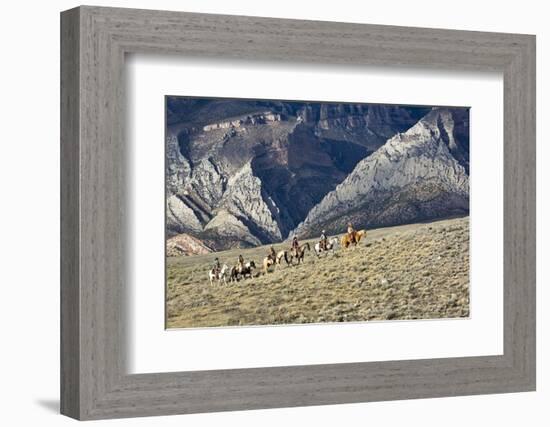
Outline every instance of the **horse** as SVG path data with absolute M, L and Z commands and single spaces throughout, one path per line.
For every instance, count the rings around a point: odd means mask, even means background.
M 230 276 L 230 281 L 238 281 L 239 279 L 239 274 L 242 278 L 246 278 L 247 274 L 251 279 L 252 277 L 252 270 L 256 268 L 255 262 L 254 261 L 250 261 L 246 263 L 245 263 L 242 268 L 239 268 L 239 265 L 234 265 L 236 266 L 231 267 Z
M 309 252 L 310 248 L 309 242 L 306 243 L 297 247 L 294 253 L 294 257 L 297 258 L 298 262 L 298 264 L 302 263 L 304 260 L 305 252 L 306 248 Z
M 227 264 L 223 264 L 222 268 L 218 274 L 217 275 L 214 268 L 213 268 L 209 271 L 209 275 L 210 285 L 213 285 L 213 280 L 218 280 L 218 284 L 222 284 L 221 283 L 223 279 L 224 284 L 227 284 L 227 280 L 228 272 L 229 268 Z
M 282 259 L 283 261 L 283 258 L 287 265 L 291 264 L 291 261 L 289 261 L 289 256 L 288 251 L 284 250 L 282 250 L 278 252 L 276 256 L 276 261 L 277 265 L 281 265 L 282 263 Z
M 230 281 L 231 282 L 237 282 L 238 280 L 238 273 L 239 275 L 238 267 L 234 265 L 234 266 L 231 267 L 229 275 Z
M 269 267 L 270 267 L 275 264 L 275 262 L 272 257 L 269 256 L 264 258 L 263 263 L 264 274 L 267 274 L 268 272 Z
M 322 252 L 334 251 L 335 248 L 338 242 L 338 238 L 334 237 L 328 241 L 326 245 L 326 248 L 322 248 L 320 242 L 316 243 L 314 247 L 315 252 L 318 257 L 319 257 Z
M 256 268 L 254 261 L 250 261 L 246 263 L 245 263 L 244 267 L 243 267 L 239 273 L 240 273 L 243 278 L 246 278 L 247 274 L 251 279 L 252 277 L 252 270 Z
M 354 246 L 357 246 L 362 238 L 362 237 L 366 236 L 366 230 L 362 230 L 353 232 L 354 236 L 354 240 L 353 242 Z M 352 241 L 349 235 L 350 234 L 344 234 L 341 239 L 341 246 L 344 248 L 348 248 L 352 243 Z

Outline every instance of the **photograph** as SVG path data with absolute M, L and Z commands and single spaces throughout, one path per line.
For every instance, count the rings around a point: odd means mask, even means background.
M 193 97 L 165 95 L 165 316 L 167 329 L 462 318 L 470 316 L 470 246 L 469 229 L 470 107 L 461 106 L 409 105 L 321 101 Z

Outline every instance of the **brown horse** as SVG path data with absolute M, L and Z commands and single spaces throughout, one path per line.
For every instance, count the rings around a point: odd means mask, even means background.
M 294 252 L 294 257 L 298 259 L 298 264 L 303 263 L 306 249 L 309 251 L 312 249 L 310 249 L 310 245 L 308 242 L 303 245 L 297 247 Z
M 357 246 L 361 239 L 365 236 L 366 236 L 366 230 L 362 230 L 353 232 L 353 241 L 349 234 L 344 234 L 341 239 L 341 245 L 343 248 L 347 248 L 352 244 L 355 246 Z

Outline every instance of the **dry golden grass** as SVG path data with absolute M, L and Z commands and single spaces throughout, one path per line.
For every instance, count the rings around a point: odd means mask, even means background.
M 317 258 L 313 251 L 307 252 L 304 265 L 282 266 L 264 276 L 258 271 L 256 277 L 225 285 L 209 285 L 208 271 L 217 255 L 221 262 L 232 266 L 241 252 L 246 260 L 253 259 L 259 267 L 269 247 L 220 252 L 213 254 L 189 257 L 170 258 L 167 262 L 167 328 L 335 322 L 401 319 L 455 318 L 469 316 L 469 218 L 462 218 L 423 224 L 416 224 L 368 231 L 367 237 L 357 248 L 345 249 L 338 248 L 334 253 Z M 274 246 L 277 250 L 289 247 L 287 243 Z

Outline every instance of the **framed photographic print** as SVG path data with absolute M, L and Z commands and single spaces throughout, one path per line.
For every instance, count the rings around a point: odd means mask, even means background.
M 94 7 L 83 6 L 62 13 L 61 128 L 62 192 L 61 413 L 79 419 L 98 419 L 535 390 L 535 36 Z
M 166 182 L 167 328 L 195 327 L 469 317 L 469 109 L 465 107 L 420 106 L 237 99 L 213 99 L 166 96 Z

